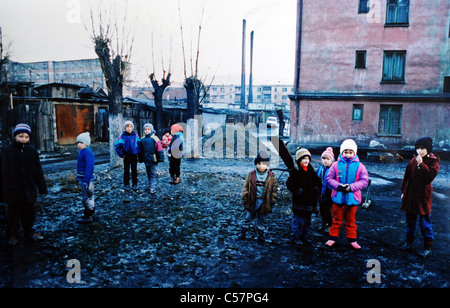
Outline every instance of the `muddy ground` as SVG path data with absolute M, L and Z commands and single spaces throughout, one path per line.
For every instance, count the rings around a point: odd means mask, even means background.
M 15 247 L 6 246 L 5 217 L 6 206 L 0 203 L 0 287 L 36 288 L 105 288 L 109 287 L 192 288 L 295 288 L 299 287 L 324 288 L 416 288 L 421 287 L 448 288 L 450 283 L 450 211 L 448 205 L 450 178 L 448 161 L 443 161 L 440 172 L 434 183 L 432 218 L 435 235 L 435 242 L 432 256 L 424 259 L 413 253 L 400 252 L 398 248 L 403 242 L 405 231 L 405 217 L 400 208 L 400 184 L 407 161 L 391 164 L 364 162 L 372 179 L 371 198 L 373 204 L 366 210 L 360 208 L 357 213 L 358 241 L 363 248 L 356 252 L 348 247 L 343 229 L 337 246 L 332 248 L 325 247 L 326 236 L 317 232 L 321 224 L 319 216 L 313 215 L 312 247 L 293 246 L 289 241 L 291 214 L 290 194 L 284 184 L 288 172 L 275 171 L 280 183 L 279 199 L 268 219 L 269 230 L 266 243 L 259 243 L 254 232 L 245 240 L 238 240 L 239 223 L 245 215 L 239 196 L 246 176 L 254 167 L 252 159 L 182 159 L 182 184 L 169 185 L 168 162 L 161 163 L 158 168 L 158 193 L 150 196 L 145 189 L 146 177 L 144 165 L 139 163 L 139 192 L 125 192 L 122 188 L 123 169 L 108 170 L 108 163 L 102 163 L 101 153 L 97 152 L 99 163 L 96 167 L 96 221 L 86 226 L 76 222 L 82 213 L 79 189 L 75 181 L 75 161 L 55 162 L 43 162 L 50 194 L 38 198 L 36 230 L 46 238 L 42 243 L 21 243 Z M 68 260 L 78 259 L 81 269 L 81 282 L 69 283 L 67 277 L 72 266 L 67 267 Z M 370 260 L 379 261 L 379 282 L 370 283 L 367 277 L 372 268 Z M 415 244 L 418 250 L 422 245 L 422 236 L 418 234 Z M 319 155 L 313 155 L 313 165 L 317 169 L 319 165 Z

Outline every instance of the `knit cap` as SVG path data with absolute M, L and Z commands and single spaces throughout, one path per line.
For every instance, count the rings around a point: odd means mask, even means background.
M 127 125 L 131 125 L 133 128 L 134 130 L 134 126 L 133 122 L 130 121 L 128 120 L 124 122 L 124 127 L 123 125 L 124 129 L 125 129 Z
M 302 160 L 301 159 L 305 156 L 309 156 L 310 160 L 311 160 L 311 153 L 305 148 L 301 148 L 296 151 L 296 161 Z
M 175 132 L 173 133 L 183 132 L 183 131 L 182 127 L 178 124 L 175 124 L 170 127 L 171 131 Z
M 91 143 L 90 133 L 88 132 L 83 133 L 79 134 L 76 141 L 79 142 L 84 143 L 85 145 L 89 147 Z
M 334 155 L 333 149 L 331 147 L 327 147 L 325 151 L 322 153 L 321 158 L 325 157 L 329 157 L 331 160 L 333 162 L 335 158 Z
M 144 128 L 149 127 L 152 132 L 154 131 L 154 127 L 151 123 L 148 123 L 144 124 L 143 128 L 146 129 Z
M 255 164 L 256 165 L 261 162 L 270 162 L 270 158 L 268 152 L 262 150 L 261 152 L 260 150 L 256 157 L 254 162 Z
M 22 133 L 27 133 L 31 138 L 31 129 L 29 125 L 21 123 L 21 124 L 16 125 L 14 131 L 13 135 L 14 137 L 19 134 Z
M 348 139 L 342 142 L 340 149 L 340 150 L 341 155 L 343 151 L 348 150 L 352 150 L 355 154 L 356 156 L 357 150 L 357 145 L 354 140 L 350 139 Z
M 432 142 L 432 138 L 428 137 L 424 137 L 422 138 L 421 138 L 416 141 L 415 148 L 416 149 L 420 147 L 425 147 L 423 148 L 427 149 L 428 154 L 432 152 L 433 148 Z

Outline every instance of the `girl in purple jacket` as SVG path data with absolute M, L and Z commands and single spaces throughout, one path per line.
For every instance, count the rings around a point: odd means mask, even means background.
M 330 238 L 325 244 L 330 247 L 334 245 L 339 235 L 339 230 L 345 219 L 345 226 L 346 236 L 352 248 L 359 249 L 362 247 L 356 242 L 357 235 L 356 231 L 357 227 L 356 222 L 356 215 L 357 207 L 361 202 L 361 190 L 367 186 L 369 181 L 369 176 L 365 167 L 360 161 L 357 155 L 357 146 L 354 140 L 348 139 L 341 143 L 340 154 L 337 161 L 331 166 L 327 176 L 327 183 L 333 189 L 331 195 L 333 203 L 332 211 L 333 221 L 329 232 Z

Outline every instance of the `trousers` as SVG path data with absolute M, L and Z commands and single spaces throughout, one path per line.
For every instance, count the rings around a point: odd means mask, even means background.
M 345 231 L 347 239 L 352 240 L 356 240 L 357 236 L 356 214 L 357 210 L 357 206 L 340 205 L 333 203 L 332 211 L 333 221 L 329 231 L 329 236 L 336 238 L 339 236 L 340 228 L 345 220 Z

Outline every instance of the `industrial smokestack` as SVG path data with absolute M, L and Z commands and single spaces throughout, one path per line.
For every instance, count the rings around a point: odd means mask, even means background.
M 242 64 L 241 83 L 241 94 L 240 109 L 245 109 L 245 93 L 246 95 L 245 86 L 245 41 L 246 25 L 246 21 L 244 18 L 243 22 L 243 26 L 242 45 Z
M 252 87 L 253 83 L 252 78 L 253 80 L 253 45 L 254 35 L 254 31 L 251 32 L 250 45 L 250 68 L 249 87 L 249 95 L 248 102 L 249 104 L 253 102 L 253 91 Z

